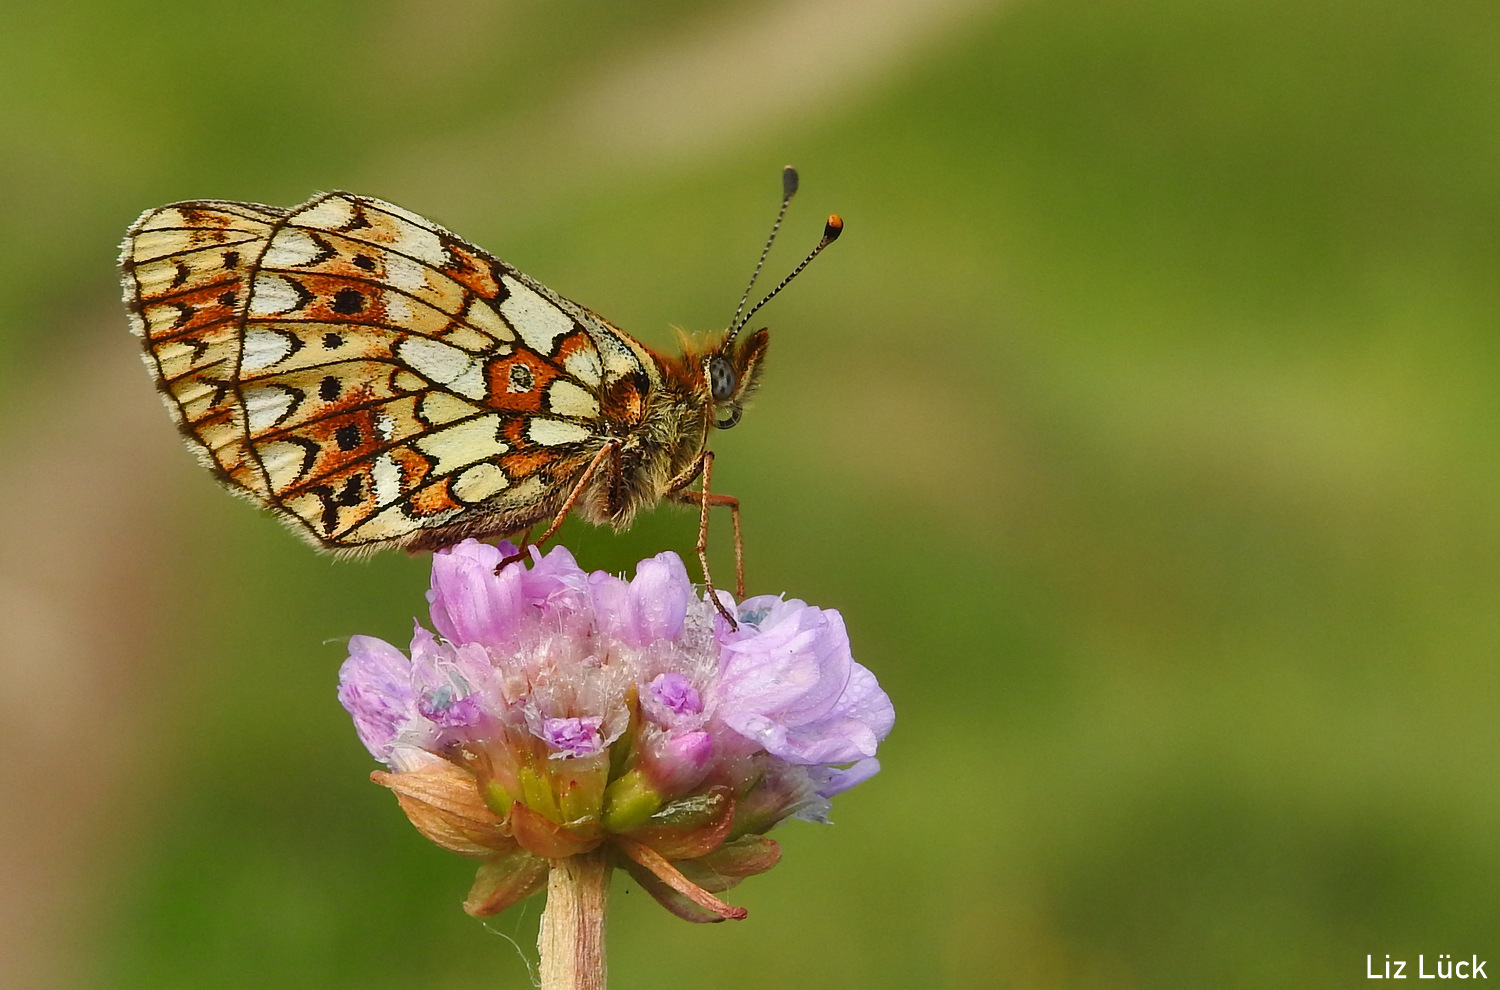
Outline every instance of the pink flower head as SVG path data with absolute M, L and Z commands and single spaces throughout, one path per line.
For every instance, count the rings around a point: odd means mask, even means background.
M 494 913 L 545 883 L 545 862 L 613 843 L 624 866 L 670 910 L 697 922 L 741 915 L 711 894 L 774 865 L 780 851 L 763 833 L 789 816 L 824 821 L 829 798 L 877 772 L 876 748 L 893 727 L 894 709 L 872 674 L 853 660 L 841 615 L 796 601 L 762 596 L 739 604 L 719 593 L 738 621 L 733 629 L 692 584 L 678 555 L 667 552 L 641 562 L 633 580 L 582 571 L 564 548 L 496 570 L 515 549 L 467 541 L 434 554 L 429 605 L 434 634 L 417 625 L 408 655 L 376 638 L 353 636 L 338 693 L 367 749 L 394 772 L 376 777 L 396 791 L 410 818 L 434 841 L 486 861 L 465 908 L 476 914 Z

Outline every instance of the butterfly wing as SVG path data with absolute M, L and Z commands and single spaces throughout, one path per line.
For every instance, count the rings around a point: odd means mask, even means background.
M 190 445 L 227 485 L 271 508 L 311 541 L 330 549 L 355 550 L 385 545 L 430 549 L 464 537 L 515 533 L 553 515 L 607 437 L 626 434 L 642 421 L 652 389 L 661 387 L 656 363 L 643 346 L 601 319 L 429 221 L 380 200 L 336 191 L 289 210 L 222 201 L 183 202 L 147 212 L 131 227 L 122 252 L 126 300 L 149 367 Z

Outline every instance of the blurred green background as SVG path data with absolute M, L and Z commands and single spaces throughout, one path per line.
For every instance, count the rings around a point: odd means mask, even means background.
M 459 911 L 473 864 L 428 846 L 398 812 L 332 695 L 344 637 L 357 631 L 403 643 L 423 605 L 426 561 L 388 554 L 363 563 L 330 562 L 215 486 L 180 445 L 136 358 L 114 282 L 116 243 L 142 209 L 190 197 L 298 204 L 318 189 L 354 188 L 428 215 L 656 345 L 727 320 L 774 210 L 780 165 L 798 164 L 804 185 L 768 274 L 784 272 L 840 211 L 848 234 L 763 316 L 773 337 L 766 386 L 739 429 L 720 437 L 714 487 L 743 497 L 751 593 L 784 592 L 844 611 L 858 657 L 878 674 L 899 710 L 880 777 L 836 800 L 834 826 L 786 825 L 783 864 L 731 893 L 747 922 L 693 928 L 617 879 L 610 935 L 612 987 L 1330 987 L 1358 985 L 1373 957 L 1500 956 L 1500 41 L 1500 5 L 1369 0 L 927 0 L 123 3 L 17 0 L 0 23 L 0 424 L 6 447 L 0 738 L 10 752 L 0 784 L 0 984 L 19 987 L 527 988 L 539 903 L 535 899 L 482 925 Z M 624 537 L 572 523 L 562 536 L 586 566 L 622 570 L 661 547 L 690 548 L 692 515 L 662 508 Z

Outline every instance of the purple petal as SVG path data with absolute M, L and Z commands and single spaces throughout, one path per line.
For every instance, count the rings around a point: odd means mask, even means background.
M 594 755 L 602 750 L 603 743 L 599 730 L 603 720 L 598 716 L 543 719 L 539 736 L 553 751 L 555 756 L 581 757 Z
M 471 643 L 457 648 L 439 641 L 418 623 L 414 629 L 411 651 L 411 683 L 416 696 L 416 711 L 439 728 L 453 729 L 478 725 L 482 717 L 482 689 L 494 673 L 483 648 Z
M 758 629 L 746 623 L 738 637 L 724 645 L 719 690 L 719 717 L 731 727 L 767 744 L 768 751 L 780 756 L 776 747 L 787 729 L 820 719 L 834 709 L 847 684 L 854 665 L 842 619 L 836 611 L 818 609 L 793 600 L 776 603 L 766 612 Z
M 677 554 L 668 550 L 638 564 L 635 579 L 631 582 L 628 596 L 633 618 L 634 631 L 639 638 L 636 644 L 643 646 L 655 641 L 675 639 L 681 631 L 689 602 L 693 596 L 692 585 L 683 562 Z
M 762 595 L 748 598 L 735 607 L 731 599 L 728 603 L 739 621 L 740 627 L 737 638 L 759 634 L 760 625 L 774 608 L 783 602 L 782 596 Z
M 740 634 L 725 645 L 717 716 L 728 726 L 782 760 L 807 765 L 847 763 L 874 756 L 878 744 L 892 729 L 894 708 L 869 671 L 853 661 L 841 615 L 836 610 L 820 610 L 795 600 L 784 601 L 752 599 L 740 606 L 746 621 Z
M 623 637 L 623 631 L 629 627 L 631 619 L 628 583 L 616 576 L 600 570 L 589 574 L 588 583 L 594 617 L 601 635 Z
M 672 716 L 697 715 L 704 711 L 700 694 L 685 675 L 673 671 L 659 675 L 651 681 L 642 697 L 642 702 L 652 714 L 661 713 L 669 722 Z
M 451 729 L 471 727 L 478 724 L 483 716 L 480 695 L 471 694 L 458 698 L 450 687 L 445 686 L 423 692 L 416 703 L 419 714 L 440 728 Z
M 602 633 L 619 639 L 632 646 L 642 647 L 658 641 L 675 639 L 681 631 L 689 603 L 693 600 L 692 585 L 682 561 L 674 552 L 663 552 L 638 564 L 635 578 L 628 584 L 620 579 L 598 571 L 589 577 L 596 620 Z
M 588 573 L 579 568 L 574 558 L 566 548 L 558 545 L 535 561 L 522 575 L 522 594 L 528 602 L 554 611 L 585 612 L 590 606 Z
M 653 783 L 665 794 L 673 796 L 684 793 L 701 783 L 709 771 L 714 753 L 714 740 L 707 731 L 696 730 L 663 736 L 657 743 L 649 748 L 645 755 L 646 768 Z
M 894 723 L 894 710 L 889 698 L 869 670 L 855 663 L 845 690 L 831 711 L 818 719 L 788 728 L 782 740 L 783 752 L 776 754 L 793 762 L 808 764 L 838 764 L 873 757 L 879 743 L 889 734 Z
M 478 642 L 488 644 L 504 644 L 517 628 L 525 614 L 526 602 L 522 591 L 525 569 L 519 566 L 506 567 L 498 576 L 493 572 L 503 558 L 504 550 L 472 539 L 434 553 L 431 586 L 427 596 L 433 625 L 441 636 L 453 643 Z
M 338 694 L 339 701 L 352 717 L 360 740 L 376 759 L 385 762 L 391 754 L 392 746 L 403 728 L 417 717 L 409 660 L 399 650 L 380 639 L 366 636 L 353 636 L 349 643 L 349 656 L 340 668 Z
M 872 757 L 860 760 L 843 769 L 833 768 L 817 768 L 818 772 L 814 771 L 814 778 L 818 795 L 826 799 L 841 793 L 874 776 L 880 769 L 880 762 Z

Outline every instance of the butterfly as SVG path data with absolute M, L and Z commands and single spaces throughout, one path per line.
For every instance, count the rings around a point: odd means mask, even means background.
M 673 356 L 659 354 L 606 320 L 421 216 L 376 198 L 331 191 L 290 209 L 230 201 L 189 201 L 147 210 L 129 229 L 120 254 L 124 297 L 146 364 L 189 446 L 226 487 L 269 509 L 312 545 L 335 552 L 358 553 L 384 547 L 431 551 L 470 537 L 516 539 L 524 546 L 532 528 L 546 521 L 545 542 L 570 513 L 623 530 L 640 510 L 667 499 L 700 506 L 698 553 L 710 589 L 705 550 L 709 506 L 728 506 L 734 517 L 738 593 L 744 596 L 738 501 L 711 491 L 711 431 L 733 427 L 760 380 L 768 341 L 766 329 L 740 335 L 749 318 L 841 233 L 842 220 L 830 216 L 818 247 L 748 314 L 749 287 L 728 329 Z M 784 173 L 781 211 L 755 270 L 757 276 L 798 183 L 790 167 Z

